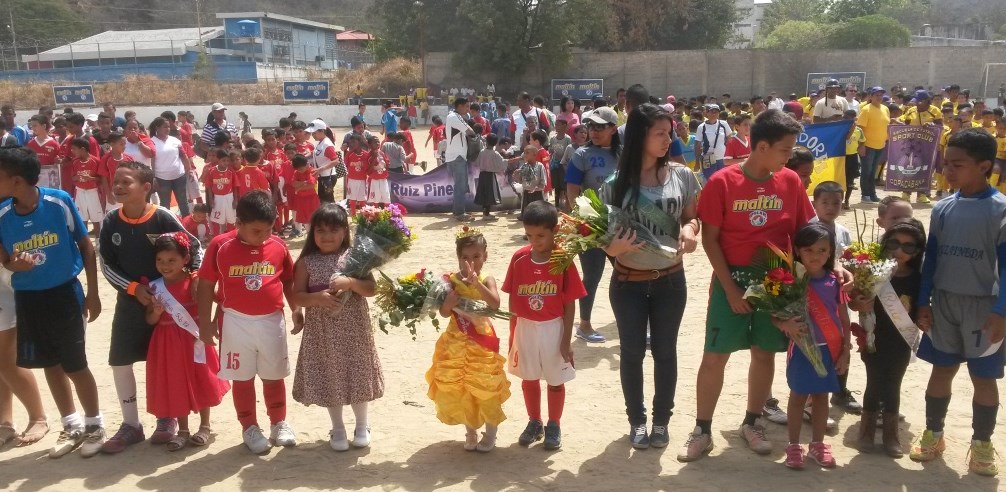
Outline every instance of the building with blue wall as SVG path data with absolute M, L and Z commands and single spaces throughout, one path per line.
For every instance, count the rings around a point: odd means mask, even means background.
M 325 69 L 336 69 L 339 65 L 336 34 L 345 31 L 345 27 L 316 22 L 267 12 L 218 13 L 217 15 L 222 21 L 229 48 L 237 52 L 243 52 L 248 60 L 268 64 L 278 64 Z

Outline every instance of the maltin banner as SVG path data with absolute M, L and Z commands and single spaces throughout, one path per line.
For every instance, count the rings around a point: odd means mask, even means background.
M 937 161 L 938 144 L 942 127 L 933 125 L 920 126 L 898 125 L 890 125 L 887 148 L 888 160 L 886 168 L 885 190 L 890 191 L 917 192 L 928 193 L 931 188 L 931 180 Z

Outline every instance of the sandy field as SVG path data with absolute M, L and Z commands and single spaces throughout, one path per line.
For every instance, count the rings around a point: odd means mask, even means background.
M 328 448 L 329 417 L 324 408 L 305 407 L 289 399 L 289 420 L 297 434 L 299 446 L 255 457 L 244 446 L 229 395 L 213 413 L 214 440 L 205 448 L 189 447 L 175 454 L 144 442 L 119 455 L 83 459 L 76 453 L 51 461 L 45 453 L 57 438 L 58 414 L 46 389 L 42 391 L 53 431 L 38 445 L 0 450 L 0 488 L 19 491 L 103 489 L 128 490 L 308 490 L 331 489 L 370 490 L 567 490 L 571 491 L 670 490 L 1003 490 L 999 480 L 968 475 L 966 456 L 971 435 L 971 385 L 963 371 L 957 378 L 946 429 L 948 448 L 943 459 L 925 465 L 875 454 L 861 455 L 850 447 L 858 431 L 858 417 L 831 410 L 839 423 L 838 431 L 829 437 L 839 467 L 827 471 L 811 467 L 797 473 L 782 465 L 786 428 L 767 422 L 769 438 L 777 444 L 771 456 L 759 456 L 748 450 L 736 432 L 745 411 L 748 354 L 739 353 L 731 360 L 714 422 L 714 449 L 711 456 L 688 465 L 677 462 L 676 454 L 694 425 L 695 379 L 703 342 L 707 288 L 712 272 L 701 250 L 685 260 L 690 293 L 678 343 L 679 369 L 675 414 L 670 423 L 671 445 L 665 449 L 633 450 L 627 440 L 628 429 L 619 382 L 619 341 L 608 299 L 609 267 L 601 284 L 593 317 L 596 328 L 610 339 L 604 344 L 589 345 L 575 339 L 577 378 L 568 384 L 561 451 L 545 452 L 539 443 L 526 450 L 515 442 L 526 422 L 519 382 L 511 377 L 512 396 L 504 406 L 509 419 L 500 427 L 497 449 L 488 455 L 463 451 L 464 428 L 446 426 L 437 420 L 424 378 L 438 333 L 427 323 L 414 342 L 406 331 L 375 334 L 387 384 L 385 396 L 371 404 L 370 417 L 374 443 L 367 449 L 337 453 Z M 458 225 L 446 216 L 410 216 L 407 221 L 422 236 L 411 252 L 385 269 L 394 276 L 419 270 L 450 271 L 458 267 L 453 251 L 453 231 Z M 101 278 L 102 314 L 88 331 L 88 356 L 97 379 L 108 433 L 116 431 L 121 421 L 107 356 L 115 292 Z M 512 215 L 503 214 L 496 222 L 475 221 L 488 238 L 490 253 L 484 271 L 502 281 L 511 253 L 523 245 L 522 228 Z M 930 369 L 926 362 L 912 363 L 904 381 L 901 435 L 905 449 L 924 429 L 924 393 Z M 849 386 L 861 400 L 866 373 L 858 356 L 853 358 Z M 149 437 L 156 420 L 144 411 L 144 367 L 136 366 L 142 419 Z M 783 356 L 778 356 L 774 392 L 785 404 L 786 388 Z M 1006 412 L 999 412 L 999 432 L 992 438 L 1001 450 L 1006 450 Z M 299 336 L 289 337 L 292 366 L 300 347 Z M 916 217 L 928 225 L 930 206 L 916 206 Z M 646 359 L 646 393 L 652 395 L 652 364 Z M 22 408 L 15 404 L 16 427 L 22 428 L 27 419 Z M 852 214 L 847 211 L 840 220 L 854 231 Z M 419 146 L 426 138 L 425 128 L 414 132 Z M 506 351 L 506 326 L 496 323 Z M 259 391 L 259 420 L 267 422 Z M 353 416 L 346 408 L 346 426 L 352 430 Z M 303 240 L 290 244 L 296 257 Z M 435 162 L 429 149 L 420 158 Z M 875 206 L 863 206 L 873 220 Z M 809 425 L 804 425 L 805 442 L 809 437 Z

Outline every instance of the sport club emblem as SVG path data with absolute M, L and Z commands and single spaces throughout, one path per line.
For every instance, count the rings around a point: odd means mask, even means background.
M 256 291 L 260 290 L 263 284 L 262 275 L 247 275 L 244 280 L 246 289 L 250 291 Z
M 768 215 L 766 211 L 760 210 L 755 210 L 750 212 L 749 217 L 749 221 L 752 226 L 757 227 L 761 227 L 765 226 L 768 220 Z
M 536 294 L 529 297 L 528 301 L 529 307 L 532 311 L 541 311 L 544 307 L 545 302 L 543 296 L 539 294 Z
M 121 237 L 120 233 L 114 233 L 111 237 L 111 239 L 112 243 L 116 246 L 120 246 L 122 241 L 122 237 Z

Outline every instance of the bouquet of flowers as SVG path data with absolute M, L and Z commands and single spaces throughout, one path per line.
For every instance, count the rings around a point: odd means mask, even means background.
M 854 242 L 845 250 L 840 258 L 841 265 L 853 274 L 855 292 L 868 298 L 872 298 L 876 296 L 881 285 L 890 280 L 897 267 L 897 262 L 893 259 L 884 257 L 882 245 L 875 243 Z M 866 347 L 868 352 L 872 353 L 876 351 L 875 340 L 876 314 L 872 311 L 859 314 L 859 323 L 866 335 Z
M 447 295 L 454 288 L 450 279 L 450 274 L 443 274 L 441 278 L 432 282 L 421 309 L 421 314 L 435 317 L 444 303 Z M 461 297 L 453 310 L 454 312 L 471 317 L 481 317 L 508 320 L 514 315 L 506 311 L 491 307 L 484 301 Z
M 406 209 L 398 204 L 390 204 L 384 209 L 371 206 L 364 206 L 352 219 L 356 227 L 352 244 L 338 260 L 338 270 L 332 277 L 332 281 L 339 277 L 365 278 L 374 270 L 395 259 L 410 249 L 412 242 L 417 239 L 417 235 L 413 233 L 404 221 L 404 217 L 407 213 Z
M 776 318 L 785 320 L 797 318 L 808 320 L 807 293 L 809 279 L 802 265 L 794 262 L 791 252 L 785 252 L 773 244 L 769 243 L 765 260 L 754 262 L 760 271 L 754 273 L 733 275 L 741 287 L 746 289 L 743 297 L 757 310 L 771 315 Z M 795 345 L 809 360 L 820 377 L 828 375 L 820 349 L 811 333 L 803 332 L 792 339 Z
M 572 215 L 562 214 L 556 238 L 557 249 L 550 256 L 550 270 L 554 275 L 565 271 L 578 255 L 590 249 L 604 247 L 610 244 L 619 229 L 636 231 L 637 239 L 643 243 L 642 250 L 657 254 L 672 259 L 677 256 L 677 250 L 662 244 L 649 229 L 632 219 L 630 214 L 616 207 L 604 204 L 593 189 L 587 189 L 581 196 L 576 198 Z M 665 214 L 651 204 L 641 204 L 636 212 L 648 217 L 653 214 L 654 223 L 667 220 Z M 675 223 L 667 233 L 677 240 L 678 229 Z
M 440 330 L 440 322 L 435 312 L 427 312 L 423 310 L 425 301 L 431 289 L 436 283 L 425 268 L 417 272 L 393 279 L 382 272 L 378 271 L 380 276 L 377 280 L 375 302 L 380 311 L 377 317 L 378 325 L 381 331 L 388 333 L 388 326 L 399 327 L 405 325 L 415 341 L 417 333 L 416 325 L 425 318 L 429 318 L 436 329 Z

